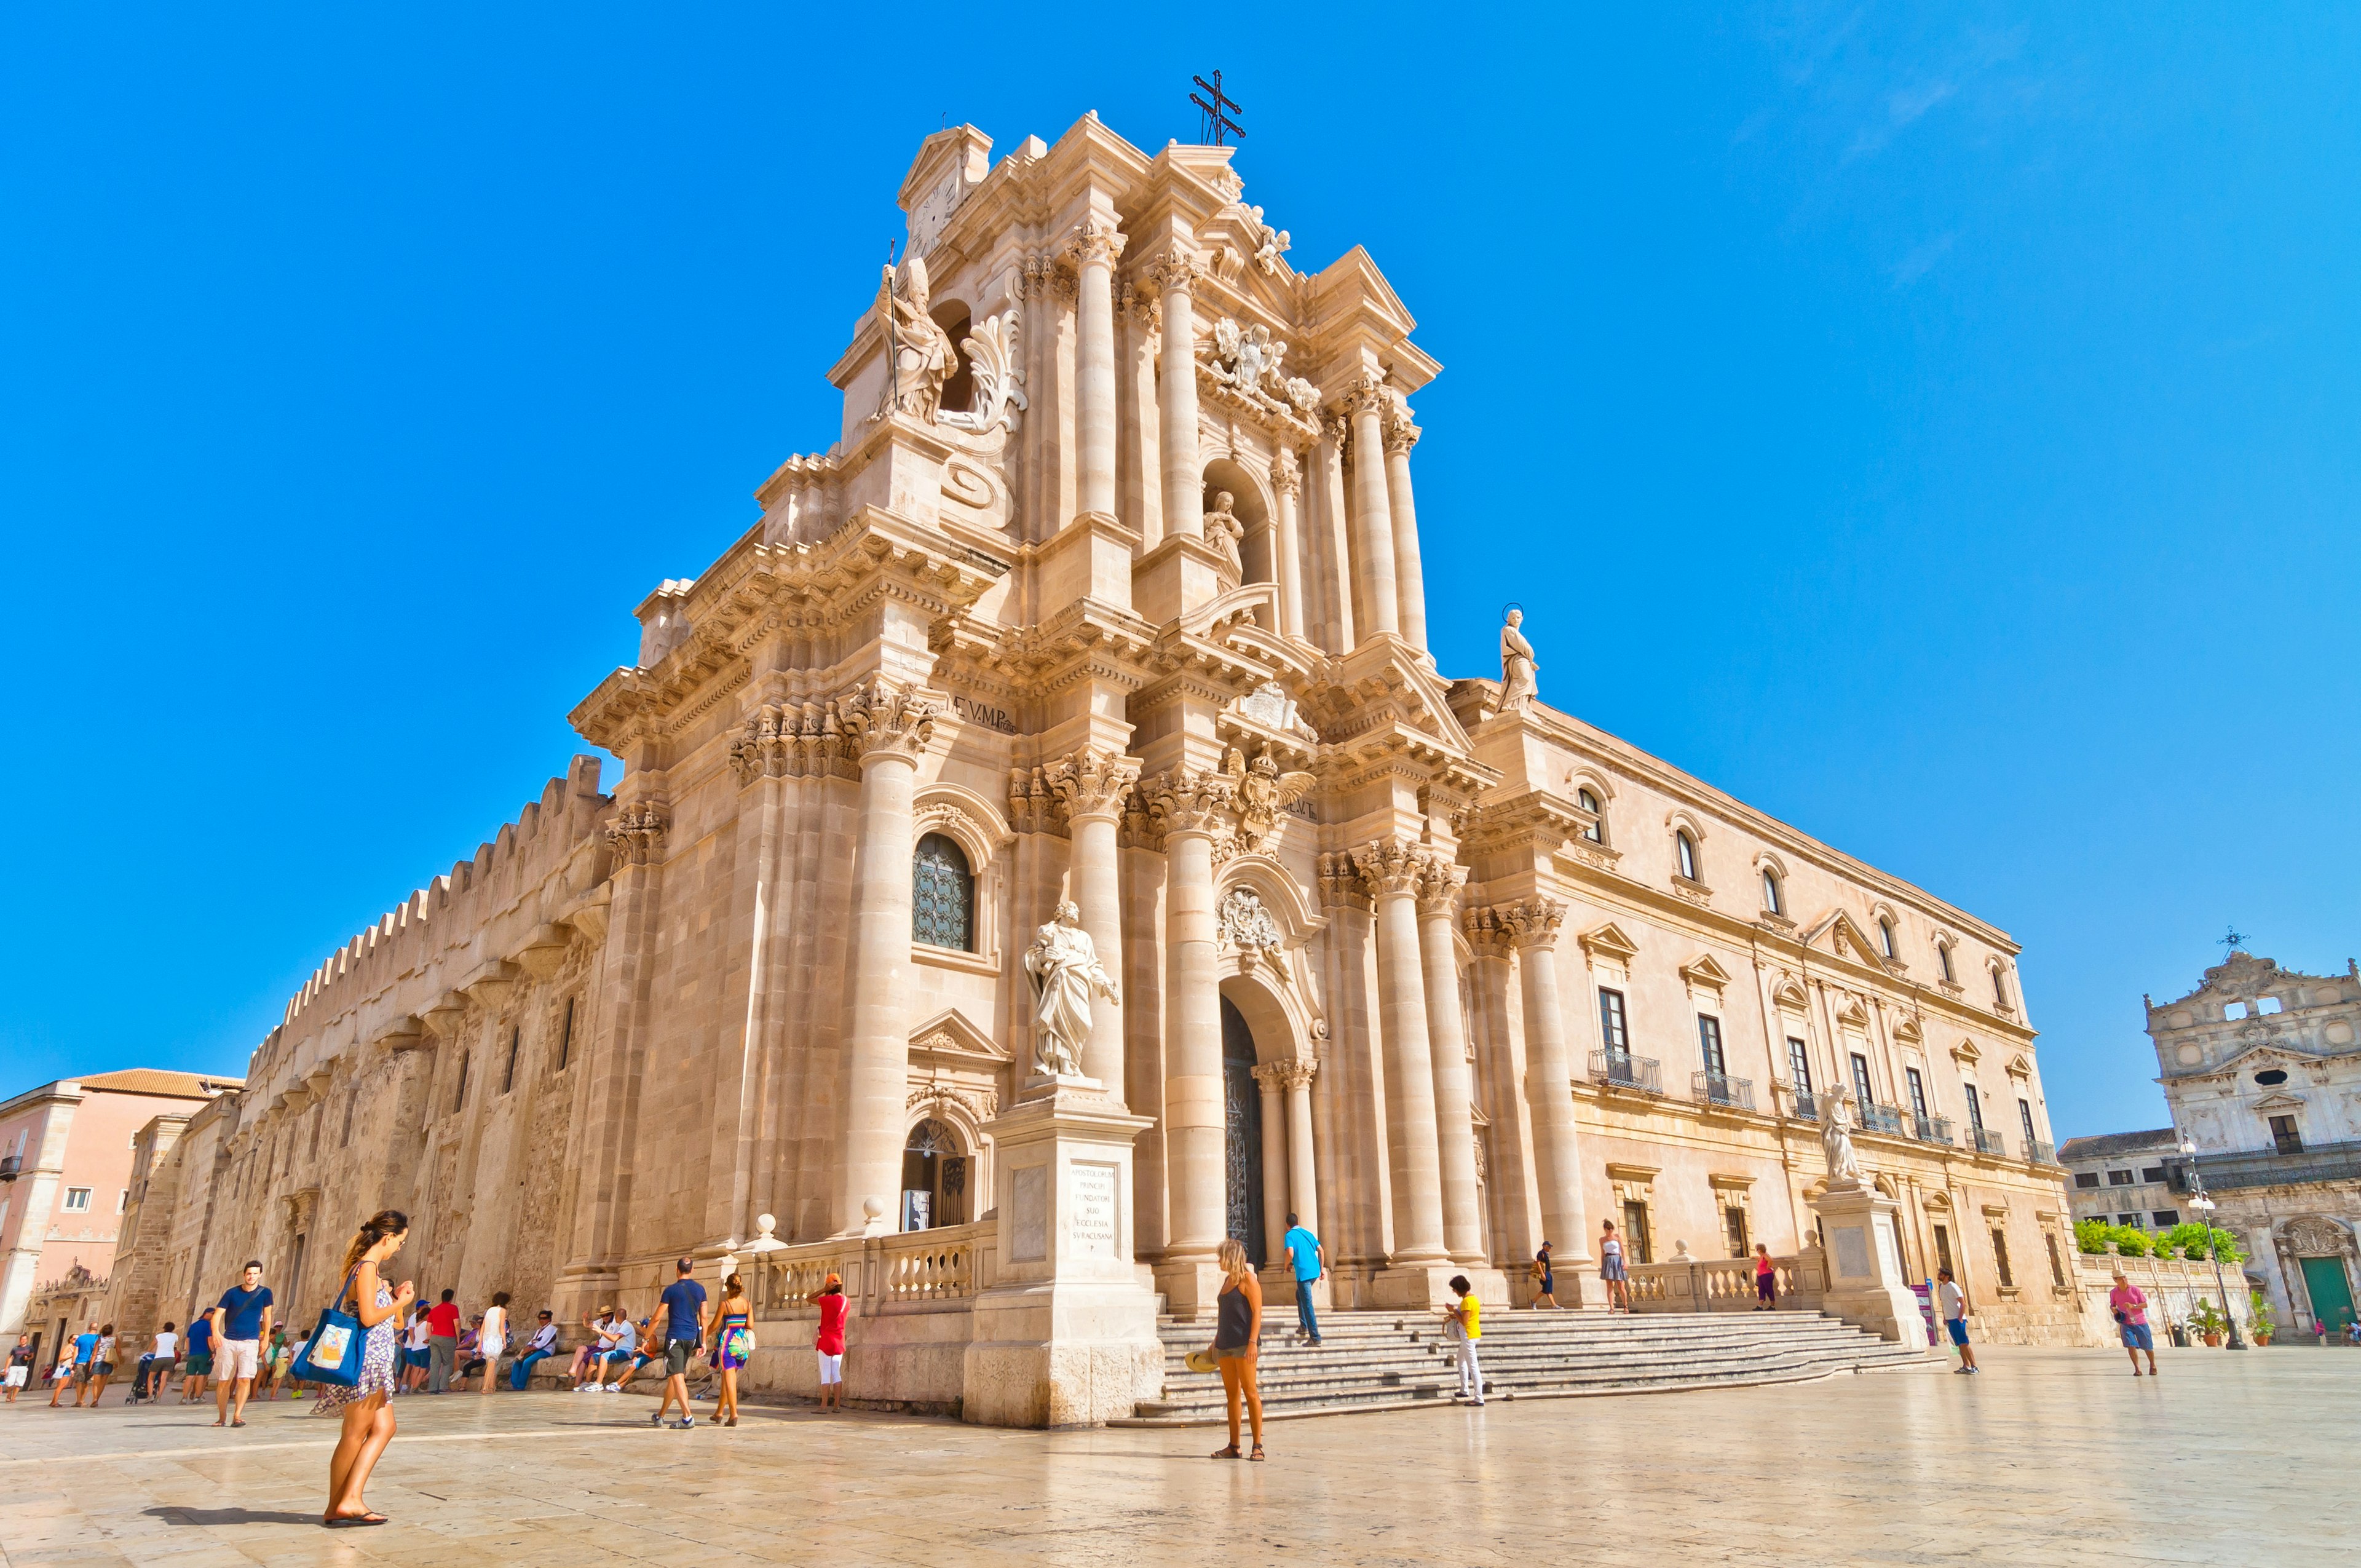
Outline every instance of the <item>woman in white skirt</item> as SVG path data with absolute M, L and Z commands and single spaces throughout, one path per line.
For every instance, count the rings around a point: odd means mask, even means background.
M 484 1371 L 478 1393 L 487 1394 L 492 1392 L 498 1378 L 500 1359 L 507 1343 L 507 1309 L 511 1297 L 507 1291 L 495 1293 L 484 1316 L 478 1337 L 478 1354 L 483 1358 Z
M 1610 1310 L 1619 1309 L 1628 1313 L 1631 1310 L 1623 1245 L 1611 1220 L 1604 1223 L 1600 1247 L 1600 1277 L 1608 1292 Z

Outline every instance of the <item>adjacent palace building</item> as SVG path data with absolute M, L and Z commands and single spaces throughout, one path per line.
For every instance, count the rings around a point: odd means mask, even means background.
M 1051 146 L 1029 137 L 997 161 L 969 126 L 928 137 L 901 190 L 908 243 L 833 366 L 842 429 L 824 453 L 789 458 L 757 490 L 761 518 L 697 577 L 664 582 L 641 606 L 638 660 L 597 682 L 571 719 L 626 765 L 611 797 L 588 755 L 479 850 L 327 958 L 252 1057 L 246 1088 L 198 1109 L 151 1180 L 131 1260 L 180 1318 L 258 1255 L 299 1314 L 317 1308 L 356 1221 L 387 1204 L 415 1217 L 404 1272 L 477 1301 L 500 1288 L 566 1320 L 613 1299 L 644 1311 L 675 1257 L 745 1248 L 767 1214 L 791 1246 L 867 1235 L 932 1280 L 994 1247 L 1005 1124 L 1038 1078 L 1033 935 L 1071 899 L 1107 974 L 1078 1062 L 1124 1130 L 1123 1191 L 1074 1221 L 1172 1314 L 1210 1311 L 1225 1236 L 1270 1256 L 1291 1210 L 1325 1240 L 1335 1308 L 1422 1305 L 1464 1269 L 1525 1300 L 1524 1259 L 1554 1243 L 1562 1300 L 1596 1304 L 1601 1222 L 1627 1234 L 1635 1261 L 1804 1247 L 1825 1168 L 1817 1118 L 1839 1085 L 1856 1096 L 1861 1162 L 1894 1201 L 1905 1277 L 1954 1267 L 1991 1339 L 2081 1339 L 2069 1226 L 2012 940 L 1993 926 L 1810 838 L 1529 694 L 1530 681 L 1450 677 L 1429 655 L 1411 400 L 1437 372 L 1403 303 L 1362 249 L 1306 273 L 1243 192 L 1230 148 L 1136 148 L 1089 115 Z M 973 1321 L 949 1300 L 927 1332 L 948 1354 Z

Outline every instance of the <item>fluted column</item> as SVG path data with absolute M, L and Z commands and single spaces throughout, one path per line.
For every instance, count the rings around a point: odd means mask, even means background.
M 1400 634 L 1422 652 L 1428 647 L 1420 545 L 1408 455 L 1422 433 L 1411 420 L 1407 405 L 1397 399 L 1391 400 L 1384 433 L 1385 466 L 1397 579 Z
M 1314 1235 L 1322 1235 L 1310 1088 L 1318 1066 L 1314 1060 L 1290 1059 L 1279 1064 L 1287 1094 L 1290 1207 Z
M 1379 840 L 1353 851 L 1353 860 L 1375 900 L 1380 1019 L 1387 1070 L 1385 1087 L 1395 1224 L 1393 1263 L 1440 1263 L 1446 1259 L 1433 1064 L 1419 948 L 1417 885 L 1426 860 L 1417 846 L 1395 840 Z
M 1425 1006 L 1431 1043 L 1445 1245 L 1455 1261 L 1471 1264 L 1486 1262 L 1471 1110 L 1472 1079 L 1467 1058 L 1467 1035 L 1457 981 L 1455 903 L 1467 872 L 1431 855 L 1420 877 L 1417 904 Z
M 1554 948 L 1565 907 L 1555 901 L 1536 898 L 1498 910 L 1518 949 L 1528 1063 L 1525 1089 L 1535 1128 L 1535 1167 L 1544 1233 L 1561 1271 L 1591 1262 L 1574 1103 L 1571 1096 L 1572 1063 L 1557 984 Z
M 913 810 L 917 766 L 931 737 L 936 707 L 930 700 L 881 689 L 840 705 L 850 744 L 859 748 L 862 775 L 851 874 L 852 921 L 849 972 L 842 1135 L 836 1219 L 839 1234 L 858 1234 L 864 1226 L 866 1200 L 877 1199 L 890 1215 L 900 1182 L 907 1081 L 909 958 L 912 937 Z
M 1354 601 L 1355 565 L 1343 458 L 1350 422 L 1343 417 L 1332 415 L 1323 420 L 1321 439 L 1315 450 L 1323 554 L 1330 558 L 1323 563 L 1323 584 L 1332 598 L 1334 618 L 1330 625 L 1331 653 L 1349 653 L 1357 643 Z
M 1263 1207 L 1265 1211 L 1267 1264 L 1276 1266 L 1289 1257 L 1282 1244 L 1287 1209 L 1287 1190 L 1280 1177 L 1286 1157 L 1287 1131 L 1281 1098 L 1285 1063 L 1265 1063 L 1252 1069 L 1260 1092 Z
M 1112 218 L 1094 214 L 1078 226 L 1067 246 L 1078 277 L 1076 400 L 1079 506 L 1082 512 L 1115 516 L 1116 501 L 1116 372 L 1114 329 L 1113 266 L 1125 243 Z
M 1124 974 L 1118 828 L 1125 802 L 1137 776 L 1138 763 L 1131 759 L 1087 748 L 1053 763 L 1044 773 L 1063 808 L 1071 832 L 1072 898 L 1080 908 L 1082 927 L 1090 936 L 1104 971 L 1118 980 Z M 1100 994 L 1093 996 L 1093 1025 L 1082 1055 L 1083 1075 L 1098 1080 L 1119 1104 L 1125 1093 L 1125 1026 L 1119 998 Z
M 1158 387 L 1163 509 L 1166 534 L 1203 538 L 1203 481 L 1198 444 L 1199 409 L 1194 364 L 1193 284 L 1202 272 L 1191 253 L 1176 244 L 1151 269 L 1150 277 L 1161 299 L 1162 340 Z
M 1175 772 L 1141 787 L 1150 795 L 1166 828 L 1168 973 L 1165 1121 L 1171 1233 L 1166 1262 L 1210 1262 L 1225 1234 L 1226 1204 L 1225 1123 L 1213 850 L 1216 835 L 1226 826 L 1229 789 L 1226 777 Z
M 1393 534 L 1394 527 L 1384 465 L 1382 422 L 1391 402 L 1379 378 L 1365 375 L 1349 400 L 1351 428 L 1350 473 L 1355 556 L 1353 565 L 1364 593 L 1364 607 L 1370 620 L 1363 631 L 1398 633 L 1400 630 L 1397 565 Z
M 1293 449 L 1283 444 L 1279 450 L 1272 473 L 1276 501 L 1274 531 L 1275 577 L 1279 594 L 1279 631 L 1284 638 L 1305 637 L 1301 575 L 1298 504 L 1301 485 L 1301 467 Z

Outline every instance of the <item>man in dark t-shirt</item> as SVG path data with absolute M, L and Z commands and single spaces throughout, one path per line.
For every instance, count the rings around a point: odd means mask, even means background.
M 708 1302 L 704 1288 L 692 1278 L 693 1261 L 684 1256 L 676 1263 L 676 1280 L 662 1293 L 662 1304 L 667 1319 L 665 1352 L 667 1381 L 658 1411 L 652 1416 L 652 1424 L 661 1426 L 673 1401 L 677 1398 L 680 1409 L 679 1430 L 690 1430 L 694 1425 L 686 1389 L 686 1372 L 701 1344 Z
M 262 1264 L 251 1259 L 243 1268 L 241 1284 L 225 1291 L 211 1312 L 217 1354 L 222 1363 L 217 1379 L 217 1426 L 244 1427 L 243 1411 L 258 1369 L 260 1343 L 269 1336 L 274 1299 L 271 1290 L 262 1284 Z
M 185 1378 L 182 1405 L 202 1401 L 205 1383 L 213 1369 L 213 1327 L 210 1314 L 201 1314 L 191 1321 L 188 1332 Z

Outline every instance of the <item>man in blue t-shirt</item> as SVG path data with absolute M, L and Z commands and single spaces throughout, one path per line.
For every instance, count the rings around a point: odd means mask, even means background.
M 258 1365 L 260 1342 L 269 1336 L 272 1320 L 273 1294 L 262 1282 L 262 1264 L 250 1259 L 243 1269 L 241 1285 L 225 1291 L 210 1314 L 221 1365 L 216 1387 L 217 1418 L 214 1426 L 244 1427 L 243 1412 Z M 233 1384 L 235 1387 L 235 1409 L 232 1406 Z
M 658 1410 L 651 1417 L 652 1424 L 664 1425 L 665 1414 L 676 1398 L 680 1408 L 679 1430 L 690 1430 L 695 1425 L 686 1390 L 686 1373 L 701 1343 L 708 1310 L 707 1291 L 692 1278 L 693 1260 L 683 1256 L 676 1264 L 676 1280 L 662 1293 L 662 1305 L 666 1315 L 665 1351 L 667 1380 Z
M 1296 1280 L 1296 1301 L 1301 1332 L 1311 1345 L 1317 1346 L 1323 1343 L 1312 1299 L 1313 1288 L 1324 1274 L 1324 1251 L 1316 1235 L 1300 1223 L 1296 1213 L 1287 1215 L 1289 1228 L 1283 1238 L 1283 1245 L 1290 1255 Z
M 201 1314 L 190 1322 L 187 1340 L 186 1375 L 181 1403 L 185 1405 L 201 1401 L 213 1363 L 213 1327 L 210 1314 Z

